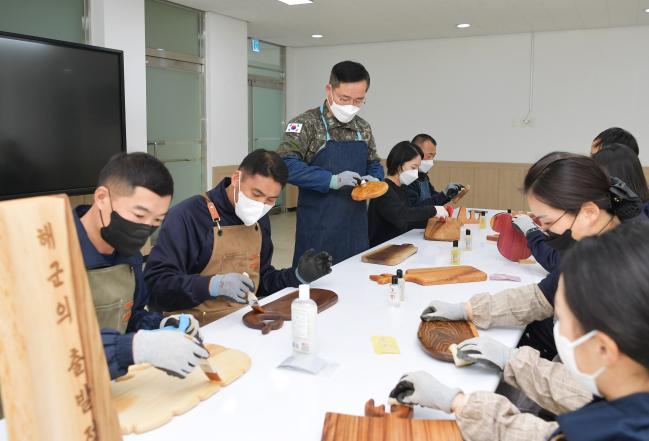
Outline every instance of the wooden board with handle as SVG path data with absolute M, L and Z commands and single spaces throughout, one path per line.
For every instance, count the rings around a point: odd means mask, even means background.
M 291 304 L 298 296 L 298 291 L 294 291 L 272 302 L 262 305 L 265 312 L 261 313 L 257 311 L 250 311 L 244 315 L 242 319 L 244 324 L 248 327 L 261 330 L 262 334 L 266 334 L 283 326 L 284 321 L 291 321 Z M 337 303 L 338 298 L 337 294 L 332 291 L 323 289 L 311 288 L 310 293 L 311 298 L 318 306 L 318 313 L 322 312 Z
M 7 201 L 0 203 L 0 313 L 3 318 L 0 322 L 0 372 L 1 390 L 9 441 L 82 441 L 99 439 L 103 441 L 121 440 L 121 433 L 110 393 L 110 380 L 98 325 L 71 208 L 66 196 L 60 195 Z
M 431 285 L 477 282 L 487 280 L 487 274 L 471 266 L 451 266 L 447 267 L 423 268 L 406 270 L 404 277 L 405 281 L 415 283 L 426 286 Z M 393 274 L 384 273 L 376 275 L 370 275 L 369 279 L 382 285 L 383 284 L 390 284 Z
M 452 242 L 460 239 L 461 231 L 462 227 L 467 224 L 479 224 L 480 218 L 477 212 L 475 211 L 468 212 L 465 207 L 461 207 L 457 212 L 457 216 L 455 217 L 445 219 L 441 219 L 434 217 L 428 220 L 424 233 L 424 238 L 427 240 Z
M 417 247 L 411 244 L 389 244 L 361 256 L 361 260 L 366 263 L 378 264 L 382 265 L 393 266 L 397 265 L 417 252 Z
M 198 365 L 185 379 L 173 377 L 147 364 L 131 366 L 127 374 L 112 383 L 112 394 L 123 434 L 142 433 L 155 429 L 167 423 L 175 416 L 183 414 L 218 392 L 220 388 L 228 385 L 248 371 L 252 361 L 248 355 L 240 351 L 213 344 L 205 344 L 210 353 L 209 363 L 219 373 L 220 381 L 210 381 Z
M 377 198 L 385 194 L 389 190 L 389 185 L 385 182 L 365 182 L 355 187 L 351 192 L 351 196 L 353 200 L 358 201 L 363 201 Z
M 454 361 L 453 356 L 448 347 L 452 344 L 458 344 L 468 339 L 479 336 L 477 330 L 474 324 L 469 321 L 424 321 L 422 320 L 418 329 L 417 335 L 420 343 L 425 352 L 434 358 L 443 361 L 450 362 Z
M 454 205 L 458 204 L 461 199 L 470 191 L 470 186 L 466 185 L 463 189 L 458 192 L 458 194 L 451 199 L 451 203 Z
M 516 262 L 527 259 L 531 256 L 531 250 L 529 249 L 526 237 L 512 222 L 512 215 L 508 213 L 499 213 L 492 218 L 494 231 L 498 232 L 497 248 L 502 256 L 512 261 Z
M 465 265 L 455 266 L 411 269 L 407 270 L 404 276 L 407 280 L 424 286 L 433 285 L 478 282 L 487 280 L 487 274 L 471 266 Z
M 391 413 L 386 413 L 383 405 L 375 408 L 373 400 L 369 400 L 365 407 L 365 416 L 357 416 L 334 413 L 326 413 L 321 440 L 326 441 L 398 441 L 433 440 L 456 441 L 463 441 L 457 422 L 449 420 L 432 420 L 412 419 L 412 409 L 402 405 L 392 406 Z

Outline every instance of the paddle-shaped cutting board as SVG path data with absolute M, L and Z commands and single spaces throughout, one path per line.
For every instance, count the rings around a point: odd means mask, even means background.
M 411 244 L 403 244 L 399 245 L 395 244 L 390 244 L 377 249 L 361 256 L 361 261 L 368 263 L 392 266 L 397 265 L 418 251 L 417 247 Z
M 429 219 L 424 234 L 424 238 L 427 240 L 442 241 L 447 241 L 451 242 L 460 239 L 461 230 L 464 225 L 469 224 L 479 224 L 480 218 L 477 212 L 473 211 L 469 213 L 465 207 L 461 207 L 458 211 L 456 217 L 452 218 L 441 219 L 434 217 Z
M 264 312 L 250 311 L 244 315 L 242 319 L 244 324 L 248 327 L 262 330 L 262 334 L 266 334 L 283 326 L 284 321 L 291 321 L 291 302 L 298 297 L 298 291 L 295 291 L 272 302 L 262 305 Z M 319 313 L 327 309 L 337 303 L 338 298 L 337 294 L 329 290 L 311 288 L 310 293 L 311 299 L 317 303 Z
M 184 380 L 168 375 L 164 372 L 147 364 L 131 366 L 127 374 L 111 383 L 113 402 L 118 413 L 122 434 L 143 433 L 164 425 L 175 416 L 183 414 L 216 393 L 222 386 L 226 386 L 241 376 L 249 369 L 251 362 L 250 357 L 243 352 L 208 343 L 206 346 L 210 353 L 210 364 L 215 367 L 221 379 L 219 382 L 210 381 L 200 367 L 196 367 Z
M 451 199 L 451 203 L 455 205 L 470 191 L 470 186 L 468 185 L 466 185 L 456 196 Z
M 422 285 L 437 285 L 442 284 L 465 283 L 483 281 L 487 279 L 487 274 L 470 266 L 451 266 L 447 267 L 425 268 L 407 270 L 404 276 L 405 281 L 415 283 Z M 390 283 L 394 274 L 383 273 L 376 275 L 369 275 L 370 280 L 374 281 L 381 285 Z
M 462 321 L 421 321 L 417 335 L 423 349 L 432 357 L 442 361 L 453 362 L 453 356 L 449 349 L 450 344 L 458 344 L 468 339 L 479 336 L 475 326 L 472 322 Z
M 433 285 L 461 283 L 477 282 L 487 280 L 487 274 L 471 266 L 461 265 L 463 266 L 457 266 L 411 269 L 407 270 L 405 275 L 406 281 L 410 281 L 422 285 Z
M 366 402 L 365 416 L 357 416 L 334 413 L 326 413 L 321 441 L 404 441 L 427 440 L 462 441 L 462 437 L 456 422 L 448 420 L 430 420 L 412 419 L 412 410 L 404 406 L 392 406 L 392 413 L 386 413 L 384 406 L 374 407 L 374 400 Z
M 526 259 L 531 256 L 531 252 L 528 246 L 526 236 L 513 224 L 511 214 L 507 213 L 499 213 L 492 218 L 494 231 L 498 232 L 497 248 L 502 256 L 510 260 L 517 262 Z
M 389 185 L 385 182 L 367 182 L 357 186 L 351 191 L 351 196 L 353 200 L 358 201 L 363 201 L 372 199 L 377 198 L 385 194 L 389 190 Z

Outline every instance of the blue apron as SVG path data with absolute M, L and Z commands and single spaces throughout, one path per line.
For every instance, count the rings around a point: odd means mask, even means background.
M 332 256 L 335 264 L 368 249 L 368 223 L 366 202 L 351 200 L 351 187 L 343 187 L 338 190 L 331 190 L 326 193 L 300 188 L 297 209 L 296 240 L 293 267 L 297 267 L 299 259 L 306 250 L 313 248 L 318 252 L 322 250 L 329 252 Z M 326 143 L 317 153 L 309 165 L 320 167 L 336 175 L 344 171 L 353 171 L 362 176 L 367 173 L 368 146 L 358 131 L 356 141 L 333 141 L 330 136 L 327 123 L 323 115 L 324 110 L 321 104 L 320 113 L 326 132 Z
M 550 439 L 562 433 L 568 441 L 641 441 L 649 439 L 649 393 L 637 393 L 611 401 L 607 401 L 597 398 L 592 402 L 580 409 L 558 416 L 559 428 Z

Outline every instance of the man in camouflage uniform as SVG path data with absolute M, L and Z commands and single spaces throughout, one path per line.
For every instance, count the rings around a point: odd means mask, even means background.
M 289 122 L 283 140 L 278 149 L 289 170 L 289 182 L 300 188 L 297 210 L 297 225 L 294 264 L 305 251 L 313 248 L 329 251 L 336 263 L 368 249 L 367 215 L 365 203 L 351 200 L 350 192 L 363 179 L 367 181 L 376 181 L 384 179 L 384 171 L 376 151 L 376 146 L 370 125 L 356 114 L 364 103 L 370 80 L 369 74 L 361 64 L 350 61 L 342 61 L 332 68 L 329 84 L 325 86 L 326 98 L 323 104 L 300 115 Z

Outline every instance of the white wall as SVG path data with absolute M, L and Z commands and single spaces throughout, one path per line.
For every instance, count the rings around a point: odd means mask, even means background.
M 439 140 L 438 160 L 506 162 L 533 162 L 547 152 L 558 149 L 584 153 L 589 149 L 592 138 L 603 129 L 618 125 L 630 130 L 638 140 L 644 165 L 649 163 L 649 26 L 625 28 L 539 33 L 535 37 L 535 69 L 533 127 L 513 128 L 514 121 L 523 119 L 528 109 L 530 34 L 525 34 L 308 48 L 287 49 L 287 113 L 290 118 L 321 103 L 331 67 L 338 61 L 350 59 L 363 63 L 371 74 L 371 86 L 362 115 L 372 125 L 381 156 L 385 157 L 393 145 L 420 132 L 428 132 Z
M 127 151 L 147 151 L 146 89 L 144 0 L 90 0 L 90 16 L 91 44 L 124 51 L 124 67 Z
M 207 159 L 207 186 L 211 188 L 211 174 L 213 166 L 239 164 L 248 152 L 248 105 L 247 82 L 247 24 L 242 21 L 208 12 L 205 16 L 206 63 Z

